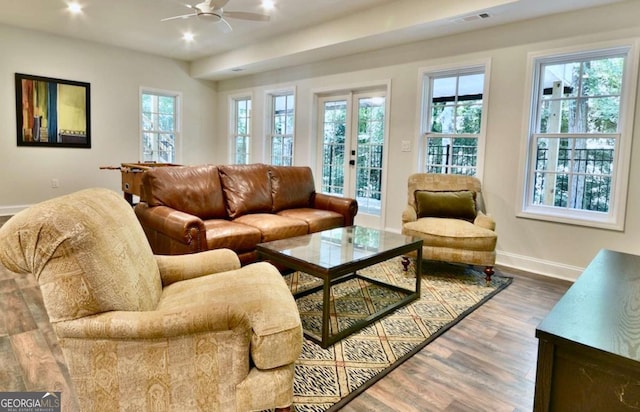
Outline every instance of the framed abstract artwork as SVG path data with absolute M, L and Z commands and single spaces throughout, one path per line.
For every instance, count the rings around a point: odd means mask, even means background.
M 15 78 L 16 105 L 17 139 L 17 146 L 91 148 L 90 95 L 90 84 L 88 83 L 16 73 Z

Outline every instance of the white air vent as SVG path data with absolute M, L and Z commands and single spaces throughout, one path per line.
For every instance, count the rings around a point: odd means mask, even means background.
M 490 18 L 490 15 L 487 13 L 481 13 L 477 14 L 466 16 L 452 20 L 455 23 L 463 23 L 475 21 Z

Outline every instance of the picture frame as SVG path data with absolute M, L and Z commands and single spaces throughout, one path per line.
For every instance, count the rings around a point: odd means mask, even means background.
M 17 146 L 43 147 L 91 148 L 90 87 L 89 83 L 19 73 L 15 73 L 16 115 Z

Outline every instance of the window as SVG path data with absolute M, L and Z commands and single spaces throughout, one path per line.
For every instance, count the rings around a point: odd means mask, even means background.
M 275 165 L 290 166 L 293 164 L 294 129 L 295 107 L 295 98 L 293 92 L 289 92 L 281 94 L 270 94 L 271 120 L 271 128 L 269 136 L 271 155 L 271 164 Z
M 478 175 L 479 163 L 481 158 L 483 139 L 481 138 L 483 134 L 485 94 L 485 65 L 442 71 L 428 72 L 424 74 L 423 113 L 423 143 L 424 152 L 423 170 L 429 173 L 461 174 L 474 176 Z
M 250 162 L 251 124 L 251 97 L 232 99 L 231 147 L 232 147 L 232 163 L 239 164 L 247 164 Z
M 141 143 L 142 161 L 147 162 L 172 163 L 176 163 L 176 149 L 178 133 L 179 95 L 176 93 L 141 90 Z
M 624 159 L 623 150 L 631 136 L 630 125 L 625 125 L 625 113 L 631 113 L 627 107 L 633 103 L 627 99 L 635 95 L 635 91 L 626 93 L 628 80 L 625 70 L 631 47 L 624 47 L 578 53 L 539 57 L 533 61 L 533 78 L 532 105 L 528 138 L 528 165 L 525 185 L 524 212 L 541 216 L 566 218 L 569 223 L 600 223 L 607 227 L 620 227 L 626 194 L 626 178 L 622 177 L 628 173 L 628 158 Z

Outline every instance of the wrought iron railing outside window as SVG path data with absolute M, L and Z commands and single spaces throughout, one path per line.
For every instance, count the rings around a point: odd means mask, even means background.
M 441 144 L 434 143 L 432 138 L 428 142 L 426 164 L 428 173 L 460 174 L 473 176 L 476 174 L 477 158 L 477 139 L 465 138 L 453 138 L 453 143 Z
M 611 173 L 613 169 L 614 157 L 614 149 L 598 148 L 578 148 L 562 147 L 557 150 L 557 158 L 555 167 L 550 161 L 550 148 L 538 147 L 536 154 L 536 163 L 535 186 L 533 203 L 537 204 L 603 212 L 609 212 L 612 178 Z M 545 189 L 552 192 L 553 197 L 552 204 L 545 200 Z M 550 183 L 554 187 L 547 187 Z

